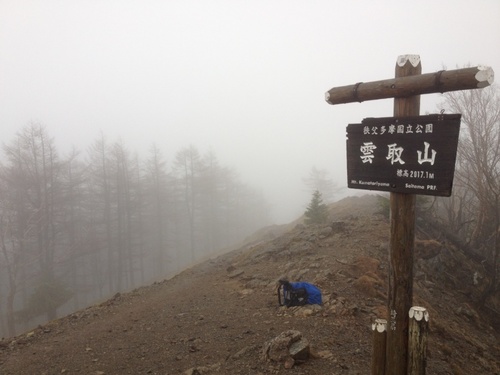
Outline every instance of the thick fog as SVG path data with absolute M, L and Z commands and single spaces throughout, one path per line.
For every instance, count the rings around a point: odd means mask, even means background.
M 404 54 L 420 54 L 423 73 L 471 65 L 487 65 L 500 72 L 500 2 L 496 0 L 378 1 L 211 0 L 147 1 L 132 0 L 72 1 L 37 0 L 0 0 L 0 118 L 2 142 L 8 143 L 20 129 L 31 123 L 43 124 L 60 149 L 69 152 L 72 146 L 85 151 L 102 134 L 112 141 L 120 140 L 129 148 L 145 156 L 154 142 L 163 152 L 169 163 L 179 149 L 193 144 L 202 152 L 213 151 L 222 165 L 234 168 L 244 182 L 262 191 L 272 206 L 272 219 L 278 223 L 290 222 L 303 212 L 311 197 L 303 181 L 313 167 L 327 170 L 339 189 L 337 198 L 357 192 L 346 190 L 345 127 L 366 117 L 391 116 L 393 102 L 389 100 L 331 106 L 324 101 L 324 93 L 332 87 L 392 78 L 397 57 Z M 421 113 L 437 111 L 440 95 L 422 96 Z

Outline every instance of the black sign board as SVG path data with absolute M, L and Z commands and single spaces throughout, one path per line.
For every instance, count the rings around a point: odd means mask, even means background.
M 347 160 L 348 188 L 376 190 L 403 193 L 442 196 L 451 196 L 461 116 L 460 114 L 436 114 L 423 116 L 379 118 L 368 118 L 363 120 L 361 124 L 348 124 L 347 129 Z

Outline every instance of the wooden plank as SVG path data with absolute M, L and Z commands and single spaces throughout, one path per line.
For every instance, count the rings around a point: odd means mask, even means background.
M 358 102 L 388 98 L 401 98 L 431 93 L 441 93 L 460 90 L 482 88 L 491 85 L 494 80 L 494 73 L 492 67 L 480 66 L 460 69 L 410 76 L 404 76 L 383 80 L 363 83 L 363 82 L 352 85 L 336 87 L 331 89 L 325 93 L 325 100 L 332 105 L 345 103 Z M 404 60 L 405 56 L 403 56 L 401 61 L 413 66 L 409 60 Z
M 387 320 L 383 319 L 376 319 L 372 326 L 373 335 L 372 342 L 373 347 L 372 352 L 371 375 L 385 375 L 385 364 L 386 348 L 387 326 Z
M 409 350 L 408 371 L 408 375 L 426 375 L 427 350 L 427 344 L 428 328 L 429 314 L 425 308 L 417 306 L 413 306 L 409 312 Z
M 406 374 L 408 359 L 408 326 L 409 322 L 408 311 L 412 307 L 413 291 L 413 262 L 415 227 L 415 210 L 416 194 L 390 193 L 391 222 L 390 247 L 389 294 L 389 304 L 390 322 L 387 336 L 386 359 L 386 375 L 399 375 Z M 394 117 L 417 116 L 420 110 L 420 96 L 412 96 L 407 98 L 395 98 L 394 103 Z M 420 57 L 415 64 L 416 56 L 407 54 L 404 60 L 400 57 L 396 66 L 395 74 L 396 78 L 417 75 L 421 74 Z
M 367 118 L 359 124 L 348 124 L 347 129 L 347 180 L 349 188 L 438 196 L 451 196 L 461 116 L 460 114 L 436 114 L 423 116 L 407 117 Z

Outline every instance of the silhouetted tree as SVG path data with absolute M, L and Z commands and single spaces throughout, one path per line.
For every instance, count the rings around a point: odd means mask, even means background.
M 113 220 L 116 224 L 112 238 L 115 243 L 116 255 L 116 274 L 117 290 L 129 289 L 135 285 L 134 273 L 133 240 L 134 231 L 133 224 L 133 198 L 132 173 L 129 153 L 122 141 L 114 143 L 111 154 L 112 166 L 111 170 L 114 183 L 115 191 L 113 195 L 114 209 L 112 212 Z
M 27 244 L 30 233 L 29 218 L 31 214 L 24 198 L 25 194 L 23 190 L 25 175 L 22 168 L 22 162 L 19 138 L 16 138 L 14 142 L 4 147 L 8 160 L 7 164 L 1 166 L 0 183 L 0 235 L 2 260 L 0 264 L 0 271 L 1 289 L 6 288 L 6 299 L 0 303 L 0 312 L 6 316 L 7 331 L 10 336 L 15 335 L 15 298 L 21 284 L 25 282 L 20 276 L 25 272 L 24 265 L 29 261 L 28 254 L 29 250 Z
M 17 135 L 15 140 L 4 148 L 8 160 L 7 177 L 7 190 L 11 192 L 15 206 L 12 206 L 12 218 L 17 217 L 16 221 L 11 221 L 12 225 L 20 225 L 16 228 L 12 228 L 14 235 L 11 244 L 18 243 L 18 249 L 24 253 L 25 262 L 33 262 L 38 267 L 26 267 L 21 270 L 36 280 L 44 280 L 49 285 L 57 281 L 55 265 L 64 256 L 61 241 L 62 224 L 61 219 L 63 205 L 62 194 L 61 161 L 56 150 L 53 140 L 42 125 L 33 123 L 21 130 Z M 47 304 L 38 313 L 45 313 L 49 320 L 56 319 L 57 304 Z M 40 289 L 42 300 L 47 289 Z
M 73 303 L 75 311 L 86 304 L 80 302 L 80 286 L 86 284 L 83 282 L 88 275 L 88 269 L 85 265 L 84 259 L 87 251 L 88 225 L 88 217 L 86 204 L 87 196 L 85 195 L 86 187 L 85 165 L 80 158 L 80 153 L 74 148 L 62 165 L 61 198 L 62 203 L 61 218 L 62 225 L 60 239 L 61 245 L 64 249 L 66 261 L 66 268 L 64 272 L 74 296 Z
M 115 257 L 116 251 L 114 246 L 113 237 L 115 225 L 112 214 L 113 202 L 112 196 L 115 192 L 112 179 L 111 165 L 111 161 L 109 157 L 111 150 L 104 135 L 101 133 L 101 137 L 92 144 L 88 153 L 87 171 L 88 175 L 88 193 L 89 199 L 87 203 L 89 209 L 90 221 L 89 236 L 96 249 L 92 261 L 92 279 L 96 286 L 99 293 L 99 297 L 103 297 L 106 288 L 109 294 L 116 291 L 116 276 Z
M 166 163 L 159 148 L 154 144 L 150 151 L 150 155 L 145 166 L 145 179 L 144 183 L 145 191 L 145 201 L 147 210 L 147 232 L 150 239 L 148 247 L 152 256 L 156 275 L 163 276 L 167 270 L 167 264 L 168 216 L 168 209 L 169 177 L 166 168 Z
M 177 152 L 174 161 L 174 170 L 178 179 L 178 187 L 182 192 L 180 197 L 185 210 L 184 212 L 187 219 L 187 227 L 190 253 L 191 257 L 190 261 L 194 262 L 196 255 L 195 253 L 196 245 L 197 217 L 196 212 L 199 208 L 198 196 L 199 198 L 198 185 L 199 179 L 202 168 L 202 162 L 200 154 L 196 147 L 191 145 Z
M 214 251 L 222 246 L 221 239 L 222 218 L 225 208 L 222 202 L 222 198 L 221 194 L 224 182 L 223 179 L 227 177 L 223 168 L 221 168 L 214 153 L 210 150 L 203 158 L 201 165 L 201 170 L 198 189 L 200 194 L 199 200 L 200 206 L 200 229 L 202 233 L 203 251 Z

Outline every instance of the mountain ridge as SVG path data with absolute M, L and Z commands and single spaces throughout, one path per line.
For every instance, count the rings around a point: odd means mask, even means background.
M 379 197 L 372 195 L 345 198 L 329 206 L 329 223 L 321 226 L 305 226 L 300 218 L 288 225 L 268 227 L 249 237 L 242 247 L 203 262 L 171 278 L 127 293 L 117 294 L 111 299 L 48 323 L 22 335 L 0 341 L 0 373 L 7 375 L 22 374 L 285 374 L 369 374 L 371 355 L 371 323 L 377 318 L 387 318 L 387 287 L 389 222 L 380 212 Z M 448 267 L 462 267 L 450 271 L 456 275 L 467 274 L 476 265 L 462 259 L 453 245 L 429 238 L 418 232 L 415 252 L 414 302 L 428 309 L 430 316 L 427 374 L 500 374 L 498 316 L 486 320 L 470 298 L 472 282 L 448 277 Z M 312 357 L 288 367 L 284 362 L 269 360 L 265 355 L 266 345 L 282 333 L 290 330 L 297 331 L 310 343 Z M 294 281 L 309 281 L 319 286 L 323 294 L 323 306 L 279 307 L 276 292 L 277 282 L 282 276 Z

